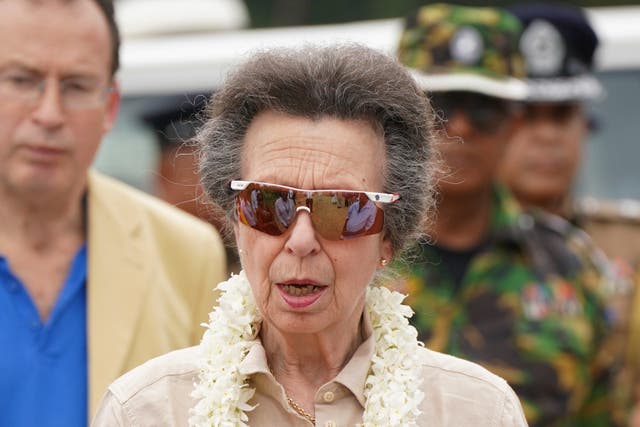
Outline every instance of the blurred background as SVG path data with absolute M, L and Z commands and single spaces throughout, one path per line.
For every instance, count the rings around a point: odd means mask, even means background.
M 105 141 L 96 160 L 97 168 L 147 191 L 158 194 L 189 210 L 188 203 L 199 195 L 191 151 L 176 144 L 190 136 L 199 123 L 193 114 L 203 105 L 206 98 L 219 87 L 229 69 L 256 49 L 276 45 L 297 45 L 305 42 L 326 43 L 353 40 L 393 54 L 402 28 L 402 17 L 425 2 L 416 0 L 245 0 L 116 0 L 116 10 L 123 37 L 122 62 L 119 78 L 124 96 L 117 125 Z M 640 195 L 640 114 L 640 2 L 620 0 L 616 1 L 575 1 L 566 3 L 585 7 L 588 16 L 600 39 L 600 46 L 596 56 L 597 73 L 607 92 L 606 98 L 592 104 L 592 115 L 595 125 L 586 147 L 586 156 L 575 192 L 582 197 L 629 200 L 628 208 L 638 210 Z M 180 171 L 175 177 L 161 173 L 163 162 Z M 518 3 L 511 1 L 494 2 L 468 1 L 464 4 L 503 5 Z
M 418 0 L 352 0 L 347 2 L 339 0 L 245 0 L 253 27 L 293 25 L 306 25 L 345 22 L 357 20 L 378 19 L 403 16 L 427 2 Z M 560 2 L 566 4 L 571 4 L 583 7 L 623 5 L 639 5 L 638 1 L 623 0 L 617 1 L 585 0 Z M 476 6 L 504 6 L 521 2 L 511 0 L 499 1 L 472 1 L 467 0 L 455 3 Z

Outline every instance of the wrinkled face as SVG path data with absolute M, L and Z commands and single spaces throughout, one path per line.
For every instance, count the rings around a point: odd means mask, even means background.
M 587 132 L 587 120 L 580 104 L 546 104 L 542 103 L 527 106 L 523 122 L 513 136 L 501 166 L 501 178 L 524 203 L 536 205 L 542 203 L 563 200 L 570 192 L 581 158 L 582 144 Z
M 503 101 L 481 95 L 462 92 L 444 92 L 432 97 L 433 108 L 444 118 L 444 127 L 438 139 L 437 147 L 442 156 L 443 169 L 438 181 L 439 189 L 443 195 L 468 195 L 490 188 L 496 174 L 498 165 L 518 117 L 510 109 L 511 105 Z
M 253 229 L 242 223 L 235 223 L 235 232 L 243 266 L 264 319 L 263 327 L 274 327 L 284 333 L 343 333 L 345 328 L 357 328 L 364 306 L 366 289 L 382 259 L 391 257 L 391 245 L 379 234 L 344 240 L 332 241 L 324 239 L 315 230 L 307 211 L 300 209 L 291 227 L 282 236 L 272 236 Z M 245 137 L 241 179 L 284 185 L 304 189 L 333 189 L 382 191 L 384 153 L 383 138 L 369 123 L 326 118 L 316 121 L 267 111 L 260 114 L 254 119 Z
M 41 199 L 58 197 L 71 189 L 84 186 L 86 171 L 92 162 L 103 134 L 112 126 L 118 102 L 118 90 L 110 90 L 111 43 L 106 19 L 93 1 L 53 2 L 0 1 L 0 75 L 0 150 L 0 190 Z

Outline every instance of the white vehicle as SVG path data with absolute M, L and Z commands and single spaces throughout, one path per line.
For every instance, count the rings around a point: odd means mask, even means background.
M 144 114 L 170 100 L 174 102 L 191 102 L 186 94 L 209 94 L 219 87 L 230 68 L 253 51 L 270 46 L 293 46 L 305 43 L 324 44 L 348 41 L 360 42 L 393 55 L 402 27 L 401 18 L 343 24 L 287 28 L 215 31 L 127 36 L 126 32 L 121 52 L 122 66 L 119 77 L 123 94 L 123 101 L 117 125 L 103 145 L 96 161 L 97 168 L 144 189 L 150 190 L 150 177 L 155 167 L 157 152 L 153 131 L 140 119 Z M 585 161 L 577 189 L 578 194 L 610 199 L 632 198 L 640 200 L 640 120 L 638 116 L 640 93 L 640 24 L 640 6 L 587 8 L 588 15 L 600 39 L 601 44 L 597 53 L 598 74 L 607 92 L 606 99 L 592 105 L 600 129 L 593 134 L 588 144 Z

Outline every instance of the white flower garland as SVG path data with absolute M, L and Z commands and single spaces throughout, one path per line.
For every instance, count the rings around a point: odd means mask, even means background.
M 238 367 L 248 352 L 252 341 L 257 337 L 262 320 L 245 274 L 242 272 L 217 286 L 222 292 L 218 306 L 210 313 L 208 327 L 200 345 L 202 355 L 199 380 L 191 396 L 199 401 L 191 411 L 189 426 L 205 427 L 248 426 L 246 412 L 255 408 L 248 403 L 256 391 L 247 385 L 247 376 L 238 373 Z M 418 348 L 423 344 L 417 340 L 417 331 L 407 322 L 413 311 L 402 303 L 403 295 L 383 287 L 369 286 L 367 293 L 367 304 L 372 324 L 375 343 L 375 352 L 365 384 L 364 394 L 366 399 L 363 421 L 363 426 L 416 426 L 416 418 L 420 415 L 419 405 L 425 396 L 420 387 L 422 380 Z

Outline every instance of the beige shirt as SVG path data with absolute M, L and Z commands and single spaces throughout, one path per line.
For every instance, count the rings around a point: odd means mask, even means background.
M 436 427 L 440 426 L 511 427 L 527 426 L 518 398 L 504 380 L 474 363 L 421 348 L 424 399 L 420 407 L 422 414 L 417 422 L 419 426 Z M 91 427 L 120 426 L 188 426 L 189 410 L 196 402 L 190 395 L 198 376 L 197 361 L 200 348 L 192 347 L 170 353 L 152 360 L 124 375 L 110 386 Z M 364 386 L 374 348 L 371 335 L 357 350 L 351 359 L 334 380 L 322 386 L 315 395 L 315 408 L 316 426 L 333 427 L 354 426 L 362 422 L 365 399 L 363 394 Z M 258 406 L 248 414 L 248 424 L 253 427 L 280 426 L 308 427 L 312 424 L 288 405 L 283 387 L 275 381 L 268 368 L 265 350 L 257 339 L 239 368 L 242 374 L 247 374 L 256 393 L 250 403 Z

